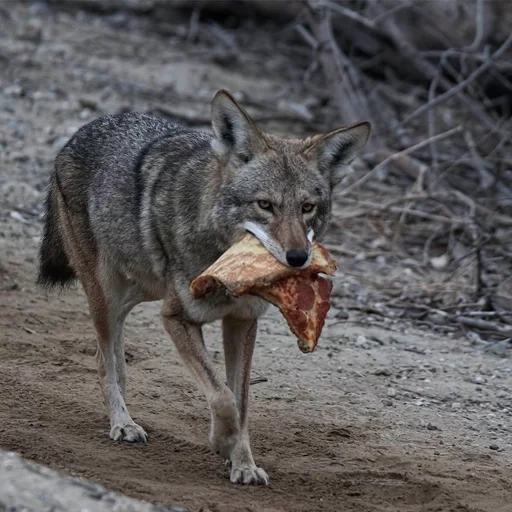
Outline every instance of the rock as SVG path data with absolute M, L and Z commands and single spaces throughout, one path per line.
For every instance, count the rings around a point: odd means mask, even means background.
M 492 450 L 499 450 L 499 446 L 495 444 L 492 444 L 488 447 Z
M 98 110 L 98 103 L 95 99 L 83 97 L 78 100 L 81 107 L 85 109 L 86 108 L 90 109 L 92 111 Z
M 445 325 L 449 323 L 450 323 L 450 321 L 448 317 L 448 315 L 437 313 L 430 313 L 427 317 L 428 320 L 433 323 L 439 325 Z
M 5 88 L 4 88 L 3 92 L 5 96 L 14 97 L 20 97 L 24 96 L 25 92 L 23 88 L 19 85 L 12 85 Z
M 435 431 L 440 429 L 435 425 L 431 423 L 428 423 L 426 428 L 428 429 L 426 430 Z
M 387 395 L 390 397 L 395 397 L 397 394 L 397 392 L 395 388 L 391 388 L 390 386 L 387 391 Z
M 431 258 L 430 261 L 432 268 L 439 270 L 443 269 L 448 265 L 449 261 L 449 257 L 447 254 L 443 254 L 443 255 L 436 257 Z
M 25 224 L 29 224 L 30 222 L 22 216 L 19 212 L 15 211 L 11 211 L 10 213 L 10 217 L 13 218 L 13 219 Z
M 42 466 L 25 460 L 11 452 L 0 452 L 0 510 L 19 511 L 34 511 L 65 510 L 69 512 L 82 512 L 86 511 L 111 512 L 188 512 L 184 508 L 173 506 L 167 507 L 136 500 L 110 491 L 95 483 L 61 474 Z
M 483 384 L 484 384 L 488 381 L 484 377 L 480 375 L 475 375 L 471 380 L 472 383 L 480 385 Z
M 376 261 L 377 265 L 382 267 L 387 265 L 387 258 L 383 255 L 379 255 L 378 257 L 377 255 Z
M 367 342 L 367 340 L 365 336 L 363 335 L 358 335 L 356 339 L 356 343 L 359 345 L 365 345 Z
M 379 369 L 374 372 L 374 375 L 379 376 L 390 376 L 392 375 L 392 371 L 390 369 L 386 368 L 381 368 L 383 369 Z
M 92 113 L 93 113 L 91 109 L 87 108 L 85 108 L 80 112 L 79 117 L 82 120 L 86 120 L 91 117 Z
M 343 320 L 347 320 L 349 317 L 349 313 L 345 310 L 337 310 L 334 316 L 335 318 Z

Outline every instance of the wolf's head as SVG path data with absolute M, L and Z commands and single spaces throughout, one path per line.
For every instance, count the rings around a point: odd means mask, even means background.
M 306 267 L 311 259 L 312 239 L 322 236 L 330 215 L 332 190 L 341 180 L 347 165 L 351 163 L 357 153 L 367 142 L 370 132 L 370 123 L 364 122 L 304 139 L 286 139 L 262 133 L 247 113 L 227 91 L 220 90 L 212 101 L 212 123 L 215 136 L 211 144 L 219 164 L 220 189 L 214 206 L 212 219 L 214 227 L 227 243 L 232 243 L 242 230 L 248 231 L 255 235 L 276 258 L 284 264 L 296 267 Z

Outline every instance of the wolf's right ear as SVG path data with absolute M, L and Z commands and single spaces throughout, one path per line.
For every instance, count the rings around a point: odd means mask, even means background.
M 244 109 L 240 106 L 229 92 L 225 90 L 220 90 L 216 94 L 212 102 L 212 125 L 214 133 L 216 137 L 212 143 L 212 148 L 217 155 L 223 156 L 232 151 L 244 161 L 249 161 L 256 152 L 265 150 L 267 146 L 263 136 L 257 126 Z

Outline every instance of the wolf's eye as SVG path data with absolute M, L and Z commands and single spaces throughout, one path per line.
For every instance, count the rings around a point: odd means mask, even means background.
M 264 200 L 259 200 L 258 203 L 258 205 L 261 209 L 271 211 L 272 209 L 272 203 L 271 205 L 270 201 Z
M 304 203 L 302 207 L 302 212 L 304 213 L 308 213 L 312 212 L 315 206 L 314 204 L 308 203 Z

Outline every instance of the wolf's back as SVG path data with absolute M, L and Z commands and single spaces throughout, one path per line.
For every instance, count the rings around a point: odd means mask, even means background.
M 141 193 L 140 171 L 153 146 L 163 139 L 187 131 L 183 127 L 150 115 L 134 113 L 100 117 L 79 129 L 57 156 L 46 198 L 44 228 L 39 254 L 38 284 L 46 287 L 63 286 L 72 282 L 77 277 L 65 248 L 62 217 L 64 213 L 75 220 L 80 232 L 75 233 L 77 239 L 90 244 L 91 251 L 95 243 L 93 230 L 90 224 L 89 207 L 91 196 L 103 198 L 104 208 L 112 211 L 108 214 L 115 223 L 116 209 L 131 204 L 134 209 Z M 119 228 L 129 229 L 126 225 Z

